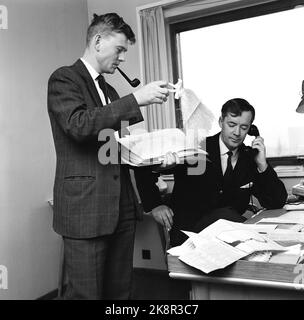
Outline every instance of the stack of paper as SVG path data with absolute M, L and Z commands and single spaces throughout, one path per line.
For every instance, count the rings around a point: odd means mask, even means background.
M 257 222 L 256 226 L 264 226 L 275 225 L 276 227 L 265 232 L 269 238 L 273 240 L 281 243 L 285 242 L 300 243 L 304 243 L 304 211 L 287 211 L 283 216 L 275 217 L 264 218 Z
M 280 263 L 295 264 L 299 263 L 303 256 L 303 252 L 301 244 L 295 244 L 297 245 L 290 246 L 288 251 L 282 252 L 277 252 L 274 254 L 272 256 L 269 261 L 269 262 L 274 263 Z
M 176 153 L 180 159 L 182 164 L 184 160 L 196 160 L 205 161 L 207 153 L 189 136 L 188 138 L 181 129 L 174 128 L 170 128 L 147 133 L 126 136 L 117 140 L 121 145 L 121 157 L 123 162 L 135 166 L 144 166 L 156 164 L 160 164 L 163 160 L 165 155 L 169 152 Z
M 189 237 L 181 246 L 175 247 L 168 250 L 169 254 L 178 256 L 181 261 L 206 273 L 223 268 L 233 263 L 238 260 L 257 252 L 279 252 L 288 250 L 289 248 L 278 244 L 264 235 L 259 233 L 249 225 L 237 223 L 222 219 L 220 219 L 209 226 L 198 234 L 185 232 Z

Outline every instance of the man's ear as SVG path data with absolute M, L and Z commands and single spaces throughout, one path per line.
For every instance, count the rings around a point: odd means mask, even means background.
M 97 51 L 99 52 L 100 51 L 101 41 L 102 39 L 100 34 L 96 34 L 93 39 L 94 47 L 96 50 Z
M 222 116 L 220 116 L 218 122 L 221 129 L 222 129 L 222 126 L 223 120 Z

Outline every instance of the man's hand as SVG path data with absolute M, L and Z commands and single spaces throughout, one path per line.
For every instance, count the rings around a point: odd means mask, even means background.
M 170 231 L 173 224 L 173 216 L 174 216 L 173 212 L 168 206 L 164 205 L 160 205 L 152 210 L 152 215 L 156 221 L 166 228 L 169 232 Z
M 158 104 L 162 104 L 162 103 L 167 101 L 167 98 L 169 94 L 169 91 L 167 87 L 168 83 L 165 81 L 153 81 L 155 82 L 151 82 L 137 90 L 133 94 L 139 105 L 140 106 L 144 106 L 155 103 Z
M 259 172 L 264 172 L 267 168 L 266 153 L 266 149 L 264 143 L 264 139 L 261 137 L 259 136 L 255 138 L 252 143 L 252 148 L 258 149 L 259 152 L 258 153 L 255 158 L 255 160 L 257 164 Z
M 164 159 L 159 167 L 162 169 L 169 169 L 175 166 L 180 163 L 180 160 L 178 156 L 174 151 L 174 153 L 170 152 L 167 152 L 164 157 Z

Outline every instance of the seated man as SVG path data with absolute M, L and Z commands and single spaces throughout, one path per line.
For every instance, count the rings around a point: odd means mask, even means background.
M 209 160 L 206 164 L 206 170 L 200 175 L 189 175 L 186 164 L 179 164 L 169 171 L 174 173 L 174 186 L 171 198 L 168 206 L 161 204 L 159 192 L 152 179 L 141 181 L 138 176 L 138 189 L 146 212 L 152 211 L 152 215 L 158 223 L 170 230 L 171 246 L 180 245 L 187 238 L 180 230 L 200 232 L 204 228 L 221 218 L 237 222 L 242 222 L 246 220 L 243 215 L 247 208 L 252 194 L 256 197 L 264 208 L 271 209 L 281 208 L 285 204 L 287 193 L 284 185 L 266 160 L 266 151 L 263 138 L 259 136 L 254 139 L 251 147 L 246 147 L 243 142 L 255 117 L 255 110 L 246 100 L 239 98 L 228 100 L 223 106 L 219 123 L 222 132 L 206 138 L 206 148 Z M 256 153 L 252 152 L 252 148 L 257 149 Z

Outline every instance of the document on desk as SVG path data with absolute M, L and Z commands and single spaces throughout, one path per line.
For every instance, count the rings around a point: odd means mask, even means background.
M 286 248 L 278 244 L 266 236 L 258 233 L 253 230 L 244 229 L 246 230 L 241 230 L 235 229 L 237 230 L 233 230 L 225 231 L 217 235 L 216 237 L 221 240 L 227 243 L 234 244 L 234 247 L 243 251 L 249 254 L 260 251 L 285 251 Z
M 249 225 L 229 221 L 222 219 L 220 219 L 197 234 L 193 233 L 187 233 L 190 237 L 179 247 L 172 248 L 167 252 L 169 253 L 178 255 L 180 260 L 206 273 L 223 268 L 248 255 L 258 251 L 283 251 L 288 249 L 285 247 L 281 246 L 265 236 L 251 229 Z
M 273 253 L 269 260 L 269 262 L 274 263 L 278 263 L 295 264 L 299 263 L 300 260 L 303 256 L 303 252 L 301 244 L 295 244 L 297 245 L 290 246 L 288 250 L 283 252 L 279 252 Z
M 275 230 L 276 229 L 278 225 L 276 224 L 250 224 L 246 225 L 252 230 L 255 230 L 256 232 L 263 233 L 268 233 Z
M 167 254 L 168 253 L 174 256 L 180 256 L 189 252 L 190 252 L 195 249 L 195 244 L 194 246 L 193 239 L 199 235 L 193 232 L 181 231 L 184 233 L 189 237 L 183 244 L 179 246 L 173 247 L 167 250 Z
M 269 262 L 270 259 L 272 255 L 272 252 L 270 251 L 264 251 L 260 252 L 255 252 L 248 256 L 243 259 L 249 261 L 262 262 Z
M 304 224 L 304 211 L 300 210 L 295 210 L 291 211 L 288 211 L 278 217 L 274 217 L 264 218 L 257 222 L 257 224 L 264 223 L 287 223 Z
M 302 211 L 304 210 L 304 203 L 299 203 L 295 204 L 286 204 L 284 207 L 285 210 L 289 211 L 293 211 L 297 210 Z
M 279 229 L 269 233 L 266 235 L 272 240 L 278 242 L 285 242 L 300 243 L 304 243 L 304 232 L 299 232 L 282 229 Z
M 180 256 L 179 259 L 187 264 L 200 270 L 206 273 L 219 269 L 221 269 L 246 256 L 247 253 L 231 246 L 215 238 L 213 239 L 201 239 L 194 250 L 190 251 L 185 254 Z

